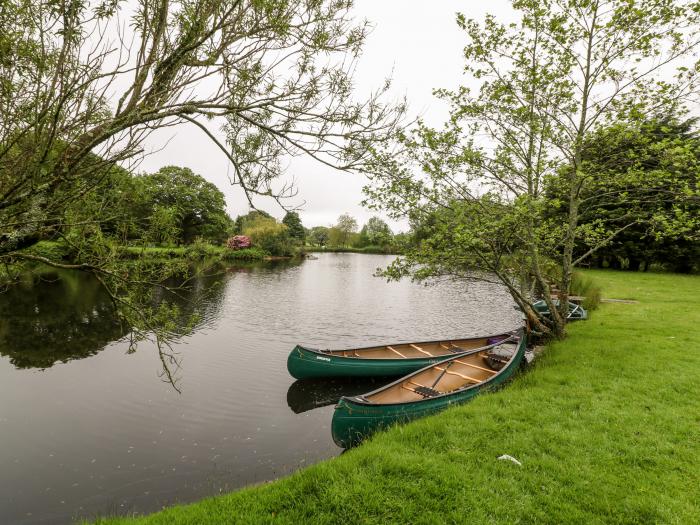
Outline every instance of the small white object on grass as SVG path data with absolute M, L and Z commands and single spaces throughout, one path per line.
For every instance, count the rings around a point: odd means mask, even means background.
M 507 460 L 512 462 L 518 465 L 518 466 L 522 466 L 522 463 L 515 458 L 509 455 L 505 454 L 500 456 L 496 459 L 501 460 Z

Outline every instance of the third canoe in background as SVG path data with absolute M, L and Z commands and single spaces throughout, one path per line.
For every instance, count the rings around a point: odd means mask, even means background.
M 571 321 L 576 320 L 584 320 L 588 319 L 588 312 L 579 304 L 573 302 L 569 302 L 567 319 Z M 549 308 L 544 300 L 539 300 L 532 305 L 538 313 L 546 316 L 550 315 Z M 554 300 L 554 304 L 557 308 L 559 305 L 559 300 Z

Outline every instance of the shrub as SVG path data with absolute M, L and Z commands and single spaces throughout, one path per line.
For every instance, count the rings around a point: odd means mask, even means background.
M 265 259 L 266 253 L 260 248 L 254 247 L 237 250 L 228 250 L 222 255 L 222 259 L 229 261 L 253 261 Z
M 201 260 L 210 257 L 214 257 L 220 254 L 220 252 L 223 248 L 209 244 L 200 238 L 197 238 L 194 243 L 187 247 L 185 255 L 189 260 Z
M 61 242 L 47 241 L 41 241 L 26 250 L 29 253 L 57 261 L 59 261 L 67 258 L 69 254 L 68 246 Z
M 238 235 L 231 237 L 227 240 L 226 244 L 229 249 L 236 250 L 251 248 L 252 244 L 250 237 L 243 235 Z
M 579 272 L 574 272 L 571 283 L 570 292 L 573 295 L 577 295 L 585 297 L 582 305 L 585 309 L 594 310 L 599 306 L 601 299 L 601 289 L 592 278 Z
M 273 219 L 266 219 L 262 220 L 257 220 L 250 226 L 246 227 L 244 234 L 249 237 L 254 246 L 261 248 L 271 255 L 278 256 L 289 256 L 294 255 L 295 251 L 294 242 L 290 237 L 286 226 L 277 222 Z

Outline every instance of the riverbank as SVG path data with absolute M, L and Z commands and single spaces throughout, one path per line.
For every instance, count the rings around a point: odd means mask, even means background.
M 117 259 L 128 260 L 139 260 L 147 262 L 154 262 L 172 260 L 193 260 L 248 261 L 276 260 L 280 258 L 272 256 L 260 248 L 255 247 L 237 250 L 232 250 L 224 246 L 205 243 L 196 243 L 185 246 L 118 246 L 114 247 Z M 64 243 L 52 241 L 42 241 L 27 250 L 30 253 L 57 261 L 71 259 L 71 252 L 68 246 Z
M 281 480 L 139 518 L 103 519 L 97 523 L 142 524 L 247 523 L 267 522 L 296 523 L 474 522 L 577 523 L 690 523 L 696 521 L 700 508 L 695 488 L 700 483 L 700 428 L 697 410 L 700 387 L 700 276 L 587 271 L 601 284 L 605 297 L 640 301 L 636 304 L 604 303 L 589 321 L 571 325 L 568 339 L 552 344 L 530 370 L 501 391 L 480 397 L 468 404 L 380 434 L 367 443 L 338 458 L 313 466 Z M 523 466 L 496 459 L 505 453 L 518 459 Z
M 270 260 L 274 258 L 262 250 L 254 247 L 237 250 L 232 250 L 226 247 L 208 244 L 194 244 L 189 246 L 171 247 L 140 247 L 136 246 L 126 247 L 120 247 L 118 251 L 121 258 L 128 259 L 137 259 L 151 261 L 170 259 L 203 260 L 238 261 L 255 261 Z

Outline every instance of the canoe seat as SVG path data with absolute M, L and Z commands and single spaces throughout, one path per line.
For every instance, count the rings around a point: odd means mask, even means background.
M 425 386 L 417 386 L 413 391 L 419 394 L 426 398 L 434 397 L 442 394 L 443 393 L 432 388 Z

